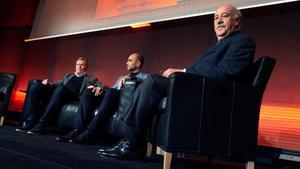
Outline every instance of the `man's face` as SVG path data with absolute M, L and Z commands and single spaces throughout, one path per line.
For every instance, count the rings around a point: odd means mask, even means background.
M 77 60 L 76 63 L 76 70 L 75 68 L 76 73 L 80 74 L 81 73 L 86 72 L 88 67 L 87 64 L 88 63 L 84 60 Z
M 127 62 L 126 63 L 128 72 L 129 71 L 134 71 L 138 69 L 140 65 L 140 61 L 139 63 L 138 58 L 136 54 L 131 54 L 128 58 Z
M 236 31 L 240 23 L 240 20 L 234 18 L 234 15 L 236 11 L 233 7 L 226 5 L 222 5 L 224 6 L 220 6 L 216 11 L 214 17 L 214 27 L 216 35 L 218 39 L 219 40 L 229 35 L 233 32 Z

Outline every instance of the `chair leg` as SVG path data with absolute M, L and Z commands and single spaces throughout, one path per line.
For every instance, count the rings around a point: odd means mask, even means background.
M 4 122 L 4 118 L 6 117 L 2 116 L 0 118 L 0 126 L 2 126 Z
M 147 150 L 146 157 L 150 157 L 152 153 L 152 151 L 153 145 L 151 143 L 147 143 Z
M 247 161 L 246 165 L 246 169 L 254 169 L 255 168 L 255 164 L 254 161 Z
M 161 148 L 157 146 L 156 149 L 156 154 L 159 155 L 164 155 L 164 153 L 165 151 L 161 149 Z
M 164 152 L 164 156 L 163 169 L 170 169 L 171 162 L 172 158 L 172 153 L 166 152 Z

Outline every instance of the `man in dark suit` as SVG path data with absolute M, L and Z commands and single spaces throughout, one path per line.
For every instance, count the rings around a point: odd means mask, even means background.
M 157 110 L 160 100 L 167 95 L 170 84 L 169 76 L 175 72 L 185 72 L 213 78 L 231 81 L 236 81 L 249 82 L 251 77 L 251 72 L 253 64 L 253 59 L 255 51 L 255 42 L 247 35 L 240 32 L 242 15 L 238 9 L 230 5 L 221 5 L 216 11 L 214 15 L 214 29 L 218 42 L 203 53 L 191 66 L 184 69 L 170 68 L 164 71 L 162 75 L 152 75 L 147 77 L 143 84 L 138 87 L 133 97 L 132 101 L 125 112 L 124 121 L 128 126 L 128 135 L 117 145 L 110 149 L 99 149 L 98 152 L 101 156 L 120 158 L 131 158 L 136 156 L 143 152 L 142 146 L 144 142 L 145 134 L 152 119 L 158 111 Z
M 49 121 L 59 110 L 66 102 L 75 101 L 80 100 L 81 95 L 86 88 L 90 86 L 95 86 L 93 91 L 95 95 L 100 95 L 105 87 L 105 85 L 97 81 L 97 79 L 91 76 L 86 73 L 88 68 L 88 60 L 80 56 L 76 61 L 75 72 L 66 74 L 62 79 L 52 84 L 48 82 L 48 79 L 43 80 L 41 83 L 34 84 L 28 93 L 29 94 L 29 99 L 26 104 L 27 104 L 25 112 L 27 116 L 24 125 L 20 128 L 16 129 L 16 131 L 29 131 L 26 133 L 33 134 L 42 134 L 45 130 L 46 126 Z M 41 102 L 47 102 L 46 106 L 45 111 L 42 110 Z M 39 116 L 44 111 L 41 118 L 39 120 Z
M 118 105 L 119 93 L 126 79 L 135 79 L 141 82 L 147 77 L 147 74 L 143 73 L 142 70 L 144 62 L 144 57 L 139 53 L 133 53 L 128 56 L 126 64 L 127 66 L 127 70 L 131 73 L 127 75 L 120 76 L 115 83 L 112 88 L 106 89 L 102 92 L 104 93 L 100 96 L 94 96 L 91 89 L 86 88 L 82 95 L 83 102 L 80 102 L 79 107 L 79 111 L 75 118 L 75 122 L 72 130 L 66 135 L 61 137 L 57 137 L 56 140 L 58 141 L 76 143 L 91 143 L 92 139 L 97 128 L 104 127 L 104 126 L 115 111 Z M 95 110 L 96 106 L 98 106 L 95 117 L 91 114 Z M 90 120 L 90 117 L 94 118 Z

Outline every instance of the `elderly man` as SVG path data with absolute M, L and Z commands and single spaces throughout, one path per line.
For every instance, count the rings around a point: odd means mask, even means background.
M 147 76 L 147 74 L 141 72 L 143 67 L 144 62 L 144 58 L 141 54 L 137 53 L 133 53 L 129 55 L 126 63 L 127 69 L 131 74 L 120 76 L 111 89 L 105 89 L 103 92 L 102 97 L 96 97 L 92 94 L 92 90 L 88 89 L 84 90 L 83 98 L 86 102 L 81 102 L 79 106 L 79 111 L 75 119 L 74 129 L 66 135 L 61 137 L 57 137 L 56 140 L 58 141 L 76 143 L 90 143 L 94 134 L 96 130 L 99 126 L 103 126 L 113 114 L 118 105 L 119 91 L 122 87 L 123 84 L 126 79 L 134 78 L 138 81 L 143 81 Z M 97 113 L 90 122 L 89 119 L 97 105 L 99 105 L 97 109 Z
M 223 5 L 218 7 L 214 15 L 214 29 L 218 42 L 203 53 L 191 66 L 184 69 L 170 68 L 164 71 L 162 75 L 151 75 L 144 81 L 142 85 L 138 87 L 133 97 L 132 101 L 124 113 L 124 121 L 128 126 L 129 130 L 127 136 L 116 146 L 110 149 L 99 149 L 98 152 L 101 156 L 119 158 L 131 158 L 141 154 L 143 151 L 142 147 L 147 129 L 153 117 L 156 115 L 158 106 L 161 99 L 167 95 L 170 84 L 169 76 L 175 72 L 185 72 L 208 77 L 231 81 L 236 81 L 249 82 L 251 77 L 250 75 L 253 65 L 253 59 L 255 51 L 255 42 L 247 35 L 240 32 L 242 15 L 238 9 L 230 5 Z
M 25 125 L 15 131 L 28 131 L 29 134 L 42 134 L 45 130 L 47 124 L 51 119 L 59 110 L 66 102 L 75 101 L 79 99 L 81 101 L 81 95 L 86 88 L 90 86 L 96 86 L 94 91 L 96 95 L 100 95 L 102 91 L 105 87 L 105 85 L 99 82 L 95 78 L 91 76 L 86 73 L 88 68 L 88 60 L 80 56 L 76 61 L 75 72 L 66 74 L 62 79 L 52 84 L 48 82 L 48 79 L 43 80 L 42 83 L 35 84 L 29 91 L 30 97 L 26 104 L 28 104 L 25 111 L 27 116 Z M 47 102 L 47 98 L 51 95 L 50 99 L 43 114 L 42 113 L 41 102 Z M 41 113 L 42 117 L 38 119 Z M 52 94 L 53 88 L 54 90 Z

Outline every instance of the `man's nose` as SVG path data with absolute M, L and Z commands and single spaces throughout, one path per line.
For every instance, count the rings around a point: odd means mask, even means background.
M 217 22 L 218 24 L 223 23 L 223 20 L 220 18 L 222 17 L 218 18 Z

